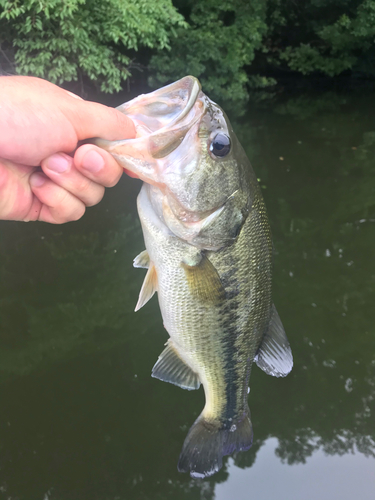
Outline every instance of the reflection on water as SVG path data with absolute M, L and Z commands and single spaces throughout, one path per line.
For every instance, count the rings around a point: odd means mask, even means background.
M 230 458 L 228 467 L 229 477 L 225 483 L 217 484 L 215 488 L 215 500 L 225 500 L 233 497 L 234 491 L 236 500 L 248 500 L 252 498 L 259 500 L 281 499 L 296 500 L 330 500 L 338 498 L 343 500 L 357 498 L 363 500 L 374 500 L 374 489 L 368 487 L 371 479 L 375 482 L 374 472 L 375 460 L 367 458 L 362 454 L 326 455 L 320 450 L 316 451 L 303 465 L 301 464 L 291 467 L 277 459 L 278 438 L 268 438 L 263 444 L 256 457 L 256 461 L 251 470 L 242 470 L 236 467 Z M 251 493 L 248 491 L 251 484 Z M 311 446 L 315 448 L 313 441 Z
M 62 226 L 1 222 L 0 233 L 0 499 L 48 500 L 207 499 L 256 498 L 307 499 L 370 498 L 374 490 L 375 450 L 375 308 L 375 266 L 373 256 L 375 236 L 375 111 L 368 106 L 370 96 L 329 94 L 281 99 L 268 108 L 259 106 L 235 124 L 237 134 L 247 150 L 263 186 L 275 243 L 274 299 L 292 345 L 295 363 L 293 371 L 286 379 L 275 380 L 254 367 L 249 399 L 254 429 L 253 449 L 226 461 L 222 471 L 209 480 L 197 481 L 178 473 L 175 466 L 187 431 L 203 405 L 203 391 L 189 393 L 151 378 L 150 373 L 167 337 L 155 298 L 137 314 L 133 312 L 143 277 L 141 272 L 132 268 L 132 258 L 144 249 L 134 201 L 139 187 L 137 181 L 125 179 L 79 222 Z

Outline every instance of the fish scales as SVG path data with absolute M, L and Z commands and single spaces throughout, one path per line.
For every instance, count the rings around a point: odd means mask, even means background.
M 254 362 L 269 375 L 284 376 L 291 370 L 293 362 L 289 343 L 271 297 L 272 263 L 272 239 L 261 191 L 252 168 L 223 111 L 203 94 L 198 81 L 192 77 L 186 77 L 176 83 L 122 105 L 119 109 L 134 119 L 137 131 L 136 139 L 112 143 L 100 140 L 97 144 L 111 152 L 119 163 L 144 181 L 137 203 L 146 249 L 134 261 L 134 266 L 148 268 L 136 310 L 143 306 L 157 290 L 164 326 L 170 337 L 152 372 L 152 376 L 187 389 L 197 389 L 202 383 L 206 399 L 204 409 L 189 431 L 184 443 L 178 465 L 179 471 L 189 471 L 193 477 L 207 477 L 219 471 L 224 455 L 249 449 L 252 443 L 252 427 L 247 399 L 250 374 Z

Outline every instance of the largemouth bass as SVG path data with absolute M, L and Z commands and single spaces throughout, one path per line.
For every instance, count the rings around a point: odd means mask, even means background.
M 250 374 L 253 361 L 269 375 L 286 376 L 293 367 L 292 353 L 283 326 L 271 299 L 272 240 L 264 202 L 255 174 L 223 110 L 203 93 L 197 79 L 187 76 L 179 81 L 149 94 L 143 95 L 117 108 L 132 118 L 136 125 L 137 135 L 135 139 L 114 142 L 98 141 L 100 146 L 110 152 L 123 167 L 144 181 L 138 200 L 138 211 L 142 226 L 146 250 L 135 258 L 134 266 L 148 269 L 136 307 L 138 311 L 157 292 L 164 325 L 170 337 L 152 371 L 152 376 L 190 390 L 204 386 L 206 402 L 202 412 L 188 432 L 178 463 L 178 469 L 197 477 L 211 476 L 221 468 L 223 456 L 251 448 L 253 432 L 247 400 Z

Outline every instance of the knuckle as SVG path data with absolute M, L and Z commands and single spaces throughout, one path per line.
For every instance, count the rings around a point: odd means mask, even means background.
M 54 220 L 59 224 L 71 221 L 75 221 L 81 218 L 85 212 L 85 205 L 79 200 L 72 195 L 68 191 L 60 190 L 56 192 L 53 200 L 53 204 L 50 204 L 51 210 L 50 210 Z
M 63 189 L 58 189 L 54 194 L 52 201 L 51 200 L 50 206 L 55 209 L 60 209 L 61 211 L 65 211 L 66 207 L 68 207 L 70 203 L 70 195 L 67 191 Z
M 112 169 L 108 176 L 104 184 L 105 187 L 114 187 L 118 182 L 122 174 L 123 173 L 119 170 Z
M 83 195 L 89 191 L 92 184 L 92 181 L 86 177 L 82 176 L 75 180 L 74 190 L 78 195 L 83 194 Z
M 76 209 L 72 212 L 70 216 L 69 221 L 76 221 L 80 219 L 81 219 L 85 212 L 85 207 L 82 203 L 81 205 L 76 207 Z
M 92 199 L 88 200 L 87 199 L 86 206 L 89 207 L 93 206 L 99 203 L 103 198 L 105 192 L 105 188 L 102 186 L 98 186 L 95 193 L 91 198 Z
M 74 207 L 70 206 L 69 209 L 61 209 L 63 210 L 54 209 L 52 213 L 53 217 L 57 224 L 61 224 L 63 223 L 76 221 L 80 219 L 84 215 L 85 211 L 85 207 L 82 203 L 78 203 L 74 205 Z

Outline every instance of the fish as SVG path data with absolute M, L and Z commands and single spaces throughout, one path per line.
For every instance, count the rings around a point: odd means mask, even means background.
M 134 267 L 148 269 L 134 310 L 139 311 L 157 291 L 162 320 L 170 337 L 152 370 L 152 377 L 171 383 L 188 390 L 197 390 L 202 384 L 205 394 L 205 406 L 186 436 L 178 462 L 178 470 L 197 478 L 209 477 L 221 469 L 224 456 L 249 449 L 252 445 L 253 431 L 248 403 L 249 379 L 253 363 L 270 375 L 283 378 L 291 371 L 293 364 L 292 352 L 281 321 L 272 300 L 272 264 L 273 244 L 265 205 L 255 173 L 224 111 L 203 93 L 199 81 L 190 75 L 148 94 L 141 95 L 117 108 L 132 119 L 136 128 L 136 138 L 119 141 L 96 140 L 99 146 L 109 152 L 124 169 L 144 182 L 136 201 L 146 248 L 134 260 Z

